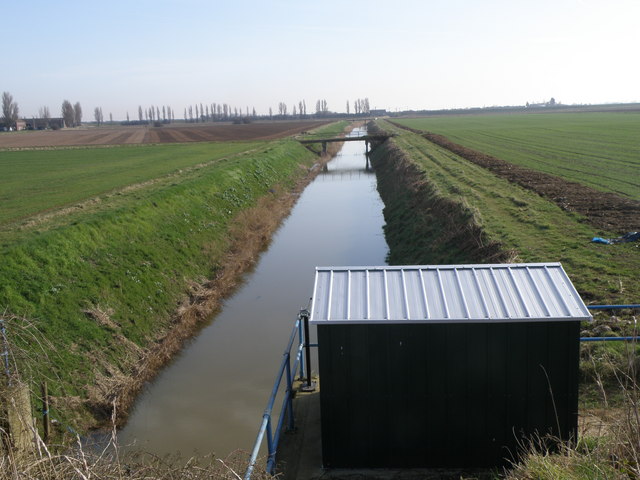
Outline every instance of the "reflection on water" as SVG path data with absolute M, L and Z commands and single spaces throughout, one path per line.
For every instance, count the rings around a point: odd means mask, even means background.
M 184 455 L 212 453 L 223 456 L 236 449 L 251 450 L 287 338 L 299 309 L 306 306 L 313 287 L 315 266 L 385 265 L 387 247 L 383 234 L 382 203 L 376 190 L 375 174 L 367 167 L 364 142 L 347 142 L 337 156 L 317 178 L 306 188 L 292 212 L 275 235 L 269 248 L 235 294 L 224 302 L 222 310 L 141 395 L 125 427 L 118 435 L 122 446 L 134 443 L 145 450 L 159 455 L 180 452 Z M 359 129 L 354 135 L 364 134 Z

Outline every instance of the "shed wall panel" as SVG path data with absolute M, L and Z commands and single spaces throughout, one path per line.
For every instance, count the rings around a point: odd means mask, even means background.
M 524 437 L 538 433 L 551 433 L 567 440 L 577 433 L 578 348 L 579 322 L 525 322 L 515 324 L 502 323 L 480 324 L 319 325 L 318 330 L 320 370 L 322 381 L 321 396 L 323 460 L 326 467 L 490 466 L 503 465 L 511 452 L 515 452 Z

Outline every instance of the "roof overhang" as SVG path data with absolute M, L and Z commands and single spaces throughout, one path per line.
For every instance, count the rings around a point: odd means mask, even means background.
M 559 262 L 520 264 L 354 267 L 317 267 L 312 302 L 311 323 L 316 325 L 337 324 L 461 323 L 492 323 L 570 321 L 592 320 L 591 315 Z

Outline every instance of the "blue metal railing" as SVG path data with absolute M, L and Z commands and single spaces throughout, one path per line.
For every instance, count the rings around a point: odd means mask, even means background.
M 293 379 L 298 368 L 300 369 L 299 379 L 303 378 L 306 366 L 307 376 L 307 383 L 311 384 L 310 373 L 310 366 L 308 358 L 305 360 L 303 353 L 312 346 L 305 335 L 305 331 L 308 332 L 308 314 L 307 310 L 302 310 L 298 316 L 286 347 L 284 351 L 282 360 L 263 416 L 261 425 L 250 457 L 249 464 L 244 476 L 244 480 L 249 480 L 252 476 L 266 433 L 268 453 L 266 471 L 272 475 L 275 470 L 276 454 L 282 429 L 286 418 L 287 422 L 287 430 L 295 429 L 295 422 L 292 405 L 293 391 Z M 286 387 L 278 420 L 274 432 L 272 426 L 272 420 L 273 408 L 282 383 L 283 376 L 286 380 Z M 292 350 L 297 336 L 298 345 L 293 352 L 293 366 L 292 362 Z
M 640 336 L 626 336 L 624 337 L 580 337 L 580 342 L 612 341 L 636 341 L 640 340 Z M 640 304 L 626 304 L 622 305 L 588 305 L 587 308 L 591 310 L 607 310 L 630 309 L 640 309 Z

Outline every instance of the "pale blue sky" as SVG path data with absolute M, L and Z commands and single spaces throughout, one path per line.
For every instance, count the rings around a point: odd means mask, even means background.
M 171 105 L 180 119 L 186 105 L 198 103 L 224 103 L 265 113 L 283 100 L 290 108 L 303 98 L 311 112 L 317 99 L 326 99 L 331 111 L 345 111 L 346 101 L 368 96 L 372 108 L 401 109 L 430 109 L 521 104 L 554 98 L 564 103 L 640 102 L 640 0 L 497 0 L 273 1 L 137 0 L 100 2 L 87 0 L 4 1 L 0 11 L 4 31 L 0 72 L 0 91 L 12 92 L 23 116 L 32 116 L 45 104 L 57 116 L 63 99 L 81 103 L 87 119 L 91 120 L 94 107 L 102 107 L 105 118 L 123 119 L 127 111 L 137 118 L 137 106 Z

